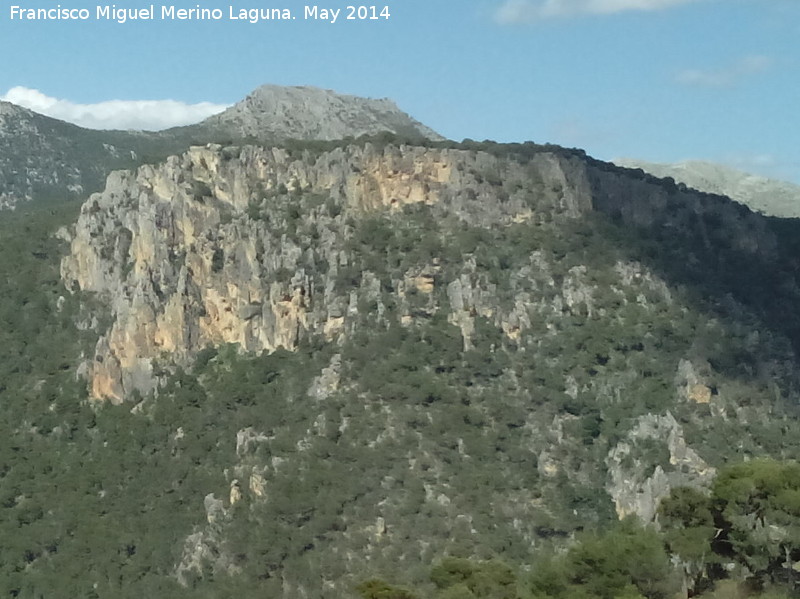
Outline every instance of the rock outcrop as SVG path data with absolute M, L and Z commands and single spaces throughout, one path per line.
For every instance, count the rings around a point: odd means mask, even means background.
M 348 329 L 348 322 L 358 313 L 356 298 L 337 290 L 337 278 L 351 263 L 347 249 L 348 221 L 385 210 L 396 211 L 409 204 L 437 205 L 447 213 L 475 226 L 504 226 L 531 215 L 524 190 L 502 202 L 495 201 L 496 184 L 477 175 L 483 170 L 503 171 L 513 188 L 531 165 L 513 164 L 483 153 L 406 147 L 379 149 L 367 143 L 317 155 L 292 156 L 282 149 L 198 147 L 157 167 L 147 166 L 110 175 L 105 192 L 93 195 L 83 207 L 71 239 L 71 254 L 62 262 L 62 275 L 68 287 L 97 293 L 107 300 L 114 323 L 97 344 L 96 354 L 89 367 L 92 396 L 119 402 L 134 391 L 146 394 L 156 388 L 156 362 L 187 364 L 204 347 L 231 343 L 253 352 L 294 349 L 300 340 L 319 333 L 331 341 Z M 560 205 L 568 215 L 589 209 L 588 198 L 569 184 L 565 193 L 545 191 L 541 201 Z M 545 186 L 549 191 L 567 180 L 561 159 L 544 152 L 531 163 L 553 184 Z M 423 295 L 433 290 L 434 278 L 430 273 L 413 273 L 411 284 Z M 473 292 L 457 291 L 458 283 L 450 290 L 461 312 L 471 309 Z M 371 293 L 365 277 L 364 294 Z
M 157 364 L 188 364 L 203 347 L 234 343 L 249 352 L 294 349 L 300 341 L 319 334 L 331 342 L 346 331 L 358 311 L 359 298 L 379 303 L 379 281 L 363 275 L 360 292 L 343 291 L 337 282 L 355 267 L 348 247 L 353 221 L 419 204 L 434 206 L 440 217 L 484 229 L 558 216 L 569 220 L 596 209 L 637 227 L 661 226 L 699 235 L 701 244 L 714 245 L 713 232 L 703 223 L 721 221 L 734 249 L 769 261 L 777 244 L 762 218 L 714 196 L 704 197 L 574 155 L 542 150 L 517 160 L 474 151 L 403 146 L 378 147 L 368 143 L 317 153 L 246 147 L 198 146 L 159 165 L 112 173 L 105 190 L 86 201 L 71 239 L 71 253 L 62 263 L 62 275 L 68 287 L 98 293 L 108 301 L 113 322 L 98 343 L 89 367 L 92 397 L 121 401 L 133 392 L 147 393 L 157 388 Z M 531 293 L 521 291 L 503 313 L 498 312 L 495 291 L 467 259 L 459 277 L 444 284 L 451 308 L 448 319 L 460 328 L 468 349 L 475 317 L 490 318 L 513 341 L 532 325 L 528 307 L 536 303 Z M 440 309 L 433 297 L 438 285 L 437 264 L 409 272 L 393 286 L 401 304 L 406 306 L 405 322 L 411 322 L 414 310 L 430 315 Z M 570 270 L 553 305 L 541 308 L 591 316 L 596 307 L 584 266 Z M 533 254 L 531 266 L 514 279 L 539 278 L 551 288 L 555 283 Z M 404 296 L 412 288 L 420 305 L 412 310 Z
M 619 519 L 635 514 L 644 522 L 652 522 L 655 518 L 659 503 L 674 487 L 683 486 L 708 487 L 717 471 L 708 465 L 699 455 L 686 444 L 682 428 L 668 411 L 664 416 L 647 415 L 640 417 L 625 439 L 617 444 L 609 453 L 606 459 L 609 477 L 606 489 L 614 501 Z M 664 451 L 666 460 L 660 460 L 656 455 Z

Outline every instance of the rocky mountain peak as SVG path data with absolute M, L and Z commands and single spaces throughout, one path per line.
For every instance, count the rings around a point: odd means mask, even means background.
M 439 135 L 400 110 L 394 102 L 388 99 L 371 99 L 337 93 L 333 91 L 309 86 L 288 87 L 273 85 L 264 85 L 255 90 L 243 100 L 221 114 L 210 117 L 203 124 L 227 129 L 243 137 L 264 137 L 332 140 L 351 136 L 355 137 L 388 131 L 397 134 L 434 139 L 443 139 Z

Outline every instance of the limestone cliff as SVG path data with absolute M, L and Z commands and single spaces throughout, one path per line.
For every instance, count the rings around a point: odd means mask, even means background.
M 711 196 L 707 198 L 594 164 L 569 153 L 539 151 L 523 160 L 510 160 L 483 152 L 403 146 L 382 148 L 368 144 L 315 153 L 251 147 L 197 147 L 160 165 L 112 173 L 103 192 L 92 196 L 84 205 L 71 239 L 71 253 L 62 263 L 62 275 L 68 287 L 97 293 L 107 299 L 114 324 L 101 338 L 89 367 L 92 397 L 121 401 L 133 391 L 146 393 L 156 388 L 156 362 L 188 364 L 202 347 L 231 343 L 253 352 L 295 348 L 300 341 L 318 335 L 333 341 L 349 328 L 361 296 L 372 302 L 376 297 L 365 277 L 358 293 L 345 292 L 335 283 L 354 266 L 347 247 L 354 219 L 395 212 L 410 204 L 435 206 L 438 214 L 475 227 L 488 228 L 551 218 L 553 214 L 569 219 L 596 209 L 638 227 L 659 225 L 688 231 L 702 247 L 714 244 L 706 222 L 714 217 L 738 249 L 768 260 L 775 250 L 775 240 L 760 217 Z M 500 315 L 492 289 L 481 285 L 479 274 L 467 259 L 460 277 L 447 283 L 451 322 L 460 327 L 468 349 L 474 316 L 490 317 L 513 339 L 530 324 L 529 306 L 537 302 L 529 293 L 518 294 L 513 305 Z M 563 281 L 562 310 L 593 312 L 592 290 L 584 284 L 585 267 L 575 267 Z M 420 271 L 409 272 L 394 286 L 401 303 L 408 287 L 428 296 L 437 284 L 437 266 L 433 262 Z M 534 264 L 527 277 L 547 267 Z M 431 298 L 427 314 L 439 308 Z
M 378 149 L 368 144 L 311 156 L 308 152 L 295 157 L 280 149 L 197 147 L 160 165 L 112 173 L 103 193 L 93 195 L 83 207 L 71 239 L 71 253 L 62 263 L 62 276 L 70 288 L 98 293 L 108 301 L 114 324 L 101 338 L 89 368 L 92 396 L 119 402 L 135 390 L 146 394 L 156 387 L 155 366 L 161 357 L 168 363 L 189 363 L 196 352 L 208 345 L 237 344 L 246 351 L 271 351 L 279 347 L 294 349 L 300 340 L 318 334 L 332 341 L 349 328 L 348 321 L 357 311 L 357 297 L 337 291 L 336 278 L 350 265 L 346 247 L 350 220 L 383 210 L 396 211 L 409 204 L 435 204 L 469 224 L 500 226 L 534 217 L 521 192 L 503 202 L 493 201 L 497 184 L 478 175 L 482 171 L 502 172 L 509 181 L 521 181 L 532 166 L 505 162 L 488 154 L 407 147 Z M 568 181 L 562 159 L 544 152 L 532 162 L 547 182 L 545 195 L 570 215 L 588 209 L 587 195 L 579 193 L 586 180 Z M 451 293 L 457 313 L 472 310 L 474 303 L 455 281 Z M 423 292 L 435 283 L 432 274 L 416 273 L 413 284 Z

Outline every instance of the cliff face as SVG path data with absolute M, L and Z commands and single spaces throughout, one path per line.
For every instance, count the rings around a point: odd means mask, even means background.
M 367 143 L 315 155 L 278 149 L 197 147 L 160 165 L 112 173 L 103 192 L 92 196 L 83 207 L 71 239 L 71 254 L 62 263 L 62 276 L 69 287 L 98 293 L 108 301 L 114 323 L 100 340 L 90 370 L 92 396 L 119 402 L 135 390 L 145 394 L 156 388 L 155 364 L 160 360 L 187 365 L 201 348 L 231 343 L 251 352 L 294 349 L 301 340 L 320 335 L 331 342 L 350 328 L 361 295 L 375 295 L 365 284 L 357 291 L 342 291 L 336 280 L 355 265 L 348 247 L 353 221 L 416 204 L 435 206 L 438 213 L 474 227 L 492 228 L 539 219 L 550 212 L 572 219 L 596 209 L 636 227 L 659 227 L 689 232 L 703 248 L 712 244 L 705 223 L 712 216 L 736 249 L 768 260 L 775 253 L 775 240 L 761 218 L 719 198 L 705 197 L 585 163 L 577 157 L 541 152 L 524 162 L 505 160 L 483 152 L 391 146 L 381 150 Z M 495 312 L 465 276 L 446 283 L 452 321 L 458 324 L 469 347 L 472 314 Z M 395 287 L 398 294 L 410 286 L 427 295 L 438 282 L 434 262 L 419 272 L 409 272 Z M 529 317 L 523 296 L 501 325 L 508 335 L 518 335 Z M 584 302 L 580 289 L 564 293 L 567 304 Z M 571 276 L 580 287 L 580 271 Z
M 314 158 L 307 154 L 295 159 L 280 149 L 198 147 L 161 165 L 112 174 L 103 193 L 93 195 L 83 207 L 71 241 L 71 255 L 62 263 L 62 274 L 69 287 L 95 292 L 107 298 L 114 319 L 110 330 L 101 338 L 90 371 L 92 396 L 120 401 L 133 390 L 145 393 L 155 389 L 154 364 L 162 356 L 185 365 L 204 346 L 234 343 L 250 352 L 294 349 L 300 340 L 317 333 L 332 341 L 347 328 L 359 298 L 338 292 L 335 282 L 341 271 L 351 266 L 347 250 L 348 220 L 386 209 L 396 211 L 409 204 L 438 204 L 467 223 L 490 227 L 532 218 L 532 211 L 519 197 L 502 204 L 490 201 L 493 183 L 477 180 L 474 172 L 507 168 L 492 156 L 453 150 L 430 151 L 408 147 L 377 150 L 369 145 L 338 150 Z M 569 181 L 559 158 L 544 154 L 535 161 L 547 188 L 562 188 L 563 195 L 551 198 L 573 216 L 588 208 L 585 181 Z M 415 274 L 410 282 L 423 292 L 434 282 L 430 274 Z M 507 176 L 524 178 L 523 166 L 513 166 Z M 291 201 L 302 194 L 308 200 L 300 206 Z

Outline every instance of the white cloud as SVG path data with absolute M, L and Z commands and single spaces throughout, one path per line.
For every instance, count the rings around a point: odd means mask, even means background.
M 13 87 L 5 95 L 0 96 L 0 100 L 10 102 L 48 116 L 66 121 L 91 129 L 125 129 L 158 130 L 181 125 L 193 124 L 222 111 L 229 106 L 205 102 L 190 104 L 172 100 L 113 100 L 90 104 L 78 104 L 67 100 L 50 97 L 37 90 L 23 87 Z
M 605 15 L 628 11 L 648 11 L 664 9 L 700 1 L 701 0 L 505 0 L 495 13 L 495 20 L 502 24 L 528 23 L 551 18 L 585 15 Z
M 685 85 L 716 88 L 731 87 L 746 78 L 766 71 L 772 66 L 773 62 L 769 57 L 758 55 L 752 55 L 743 58 L 730 66 L 714 70 L 692 69 L 687 69 L 678 73 L 675 78 L 677 82 Z

